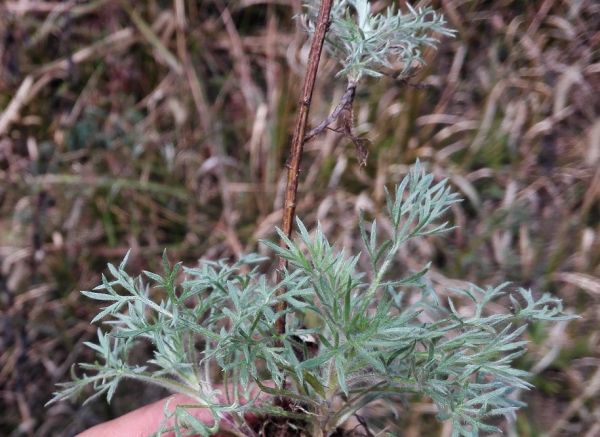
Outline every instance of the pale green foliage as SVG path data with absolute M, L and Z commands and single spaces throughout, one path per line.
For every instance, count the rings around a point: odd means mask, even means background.
M 434 292 L 424 279 L 427 267 L 402 280 L 388 276 L 400 247 L 410 239 L 448 231 L 446 224 L 432 225 L 458 198 L 448 190 L 445 180 L 434 185 L 432 175 L 424 175 L 418 164 L 387 199 L 392 233 L 388 239 L 379 234 L 376 222 L 366 225 L 361 214 L 360 229 L 372 271 L 356 272 L 360 255 L 350 256 L 329 243 L 319 226 L 312 237 L 299 219 L 299 241 L 290 241 L 280 232 L 287 244 L 285 250 L 270 242 L 263 243 L 290 262 L 282 284 L 276 285 L 250 267 L 264 260 L 255 255 L 244 256 L 236 263 L 202 261 L 201 267 L 185 269 L 186 279 L 177 285 L 180 263 L 171 269 L 164 255 L 164 275 L 143 272 L 161 290 L 157 301 L 149 299 L 149 288 L 125 272 L 126 259 L 118 268 L 109 266 L 113 280 L 103 279 L 103 284 L 85 295 L 108 304 L 93 321 L 108 317 L 112 329 L 109 336 L 100 331 L 98 344 L 86 343 L 97 352 L 98 360 L 94 365 L 82 364 L 82 369 L 96 372 L 65 384 L 53 401 L 76 397 L 86 385 L 92 385 L 99 395 L 105 392 L 110 401 L 121 378 L 131 378 L 160 385 L 193 398 L 215 415 L 216 425 L 209 428 L 189 415 L 189 408 L 179 407 L 171 416 L 202 435 L 214 434 L 220 425 L 233 429 L 243 429 L 243 413 L 248 410 L 304 419 L 310 436 L 327 436 L 359 409 L 377 399 L 410 401 L 411 395 L 428 395 L 437 403 L 440 420 L 453 420 L 455 436 L 478 436 L 480 431 L 498 431 L 484 422 L 488 416 L 510 415 L 521 405 L 507 397 L 516 387 L 527 388 L 526 372 L 512 368 L 510 363 L 524 352 L 521 335 L 527 326 L 519 322 L 537 320 L 556 321 L 574 318 L 563 314 L 560 300 L 545 295 L 536 301 L 530 292 L 522 289 L 512 299 L 513 309 L 502 314 L 489 313 L 485 305 L 505 292 L 506 286 L 454 290 L 463 300 L 472 301 L 472 316 L 461 315 L 450 300 L 447 308 L 438 303 Z M 299 408 L 287 412 L 268 401 L 253 405 L 252 389 L 257 386 L 267 394 L 289 397 Z M 143 366 L 127 364 L 131 349 L 140 341 L 154 345 L 154 358 Z M 218 366 L 230 401 L 224 405 L 219 403 L 210 376 L 212 366 Z M 279 336 L 273 325 L 279 315 L 272 310 L 279 298 L 287 301 L 287 331 Z M 316 355 L 302 359 L 308 352 L 297 338 L 310 334 L 318 336 L 321 344 Z M 309 329 L 300 326 L 297 319 L 309 311 L 319 321 Z M 419 293 L 410 305 L 402 293 Z M 278 297 L 275 291 L 285 286 L 285 293 Z
M 331 25 L 326 40 L 326 48 L 342 63 L 342 69 L 337 73 L 348 77 L 350 81 L 356 82 L 366 75 L 377 77 L 382 75 L 380 69 L 384 67 L 395 70 L 393 63 L 400 61 L 403 65 L 400 75 L 406 74 L 413 62 L 424 63 L 421 54 L 422 46 L 435 47 L 438 40 L 428 34 L 435 33 L 452 37 L 454 31 L 446 28 L 444 18 L 430 8 L 414 9 L 407 3 L 406 15 L 390 6 L 384 14 L 372 14 L 369 0 L 334 0 L 330 18 Z M 305 4 L 308 10 L 302 17 L 306 29 L 313 33 L 321 0 L 306 0 Z

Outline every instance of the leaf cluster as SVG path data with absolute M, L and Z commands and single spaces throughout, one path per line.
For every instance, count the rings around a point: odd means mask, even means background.
M 406 75 L 414 62 L 423 63 L 422 54 L 422 46 L 436 47 L 437 39 L 429 35 L 435 33 L 452 37 L 455 32 L 445 27 L 445 19 L 429 7 L 416 9 L 406 3 L 408 11 L 404 14 L 391 6 L 382 14 L 372 14 L 369 0 L 336 0 L 331 10 L 330 29 L 326 38 L 328 51 L 343 65 L 338 75 L 347 76 L 350 82 L 358 82 L 364 75 L 382 77 L 381 68 L 396 70 L 395 62 L 404 64 L 399 75 Z M 313 34 L 320 4 L 320 0 L 306 0 L 307 13 L 301 16 L 304 27 Z
M 473 316 L 462 316 L 451 299 L 445 308 L 424 278 L 427 268 L 401 279 L 389 278 L 398 249 L 410 239 L 442 233 L 450 229 L 447 224 L 432 225 L 457 200 L 444 181 L 434 184 L 433 176 L 423 174 L 418 163 L 393 193 L 387 193 L 389 219 L 393 230 L 388 239 L 380 237 L 376 221 L 367 225 L 361 213 L 360 229 L 372 271 L 356 272 L 360 255 L 350 255 L 330 244 L 319 226 L 313 237 L 298 219 L 299 240 L 286 239 L 286 249 L 264 241 L 278 256 L 289 259 L 289 270 L 282 272 L 284 281 L 276 286 L 256 270 L 256 264 L 266 259 L 251 254 L 234 263 L 203 261 L 200 267 L 185 269 L 186 280 L 177 283 L 181 263 L 171 267 L 164 254 L 162 275 L 143 272 L 161 294 L 158 299 L 150 299 L 150 288 L 125 272 L 126 258 L 119 267 L 109 266 L 113 280 L 103 279 L 103 284 L 82 294 L 108 304 L 93 321 L 108 318 L 110 335 L 98 330 L 98 344 L 87 343 L 98 355 L 95 364 L 81 364 L 81 369 L 95 373 L 73 378 L 52 401 L 77 397 L 88 384 L 97 392 L 91 399 L 105 393 L 110 401 L 121 379 L 128 378 L 153 383 L 196 399 L 198 406 L 179 407 L 165 417 L 176 416 L 176 433 L 182 435 L 177 425 L 204 436 L 216 433 L 220 429 L 244 429 L 243 413 L 249 411 L 302 419 L 312 436 L 328 436 L 352 414 L 376 399 L 409 402 L 411 394 L 429 395 L 439 407 L 439 420 L 453 420 L 455 436 L 475 436 L 498 428 L 484 423 L 489 416 L 510 415 L 521 405 L 508 397 L 515 388 L 527 388 L 526 372 L 512 368 L 510 363 L 524 352 L 521 335 L 527 326 L 520 321 L 542 320 L 549 321 L 569 320 L 575 317 L 562 314 L 561 302 L 546 294 L 536 301 L 529 290 L 519 290 L 520 298 L 511 296 L 514 309 L 503 314 L 489 314 L 486 305 L 506 292 L 507 284 L 484 288 L 474 286 L 454 292 L 473 302 Z M 143 366 L 128 364 L 132 349 L 141 341 L 154 345 L 154 357 Z M 282 335 L 273 328 L 280 314 L 272 310 L 281 298 L 286 302 L 287 329 Z M 270 401 L 256 402 L 259 391 L 291 400 L 296 407 L 287 411 Z M 212 428 L 199 422 L 189 413 L 190 408 L 209 408 L 216 420 Z M 222 376 L 223 393 L 215 388 L 211 370 L 216 366 Z M 297 321 L 310 312 L 318 322 L 307 328 Z M 311 336 L 319 339 L 318 350 L 312 352 L 302 340 Z M 408 290 L 412 296 L 410 305 L 404 294 Z M 278 288 L 285 287 L 285 292 L 278 296 Z M 222 393 L 228 401 L 216 399 Z

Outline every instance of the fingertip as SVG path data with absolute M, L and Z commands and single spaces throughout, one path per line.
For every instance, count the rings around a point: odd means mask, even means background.
M 172 413 L 178 405 L 193 405 L 198 403 L 192 399 L 183 395 L 174 395 L 140 408 L 115 419 L 95 426 L 78 435 L 77 437 L 146 437 L 156 432 L 165 419 L 164 411 L 165 403 L 170 400 L 167 410 Z M 208 409 L 200 408 L 190 409 L 190 413 L 195 417 L 210 426 L 215 423 L 212 414 Z M 170 418 L 166 425 L 167 428 L 174 426 L 174 419 Z M 175 432 L 170 432 L 162 435 L 162 437 L 175 437 Z

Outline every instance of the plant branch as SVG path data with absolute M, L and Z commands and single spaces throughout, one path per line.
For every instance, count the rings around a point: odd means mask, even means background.
M 282 230 L 287 237 L 291 237 L 294 216 L 295 212 L 301 156 L 305 140 L 308 117 L 317 72 L 326 34 L 330 24 L 329 19 L 333 0 L 322 0 L 319 11 L 312 43 L 309 55 L 307 70 L 303 85 L 289 161 L 283 213 Z M 280 334 L 285 333 L 285 315 L 281 315 L 275 325 L 276 332 Z M 280 257 L 279 262 L 279 281 L 283 281 L 283 272 L 287 266 L 287 260 Z M 286 302 L 282 300 L 275 305 L 275 311 L 280 313 L 286 310 Z M 279 246 L 285 249 L 287 244 L 281 238 Z M 282 288 L 276 293 L 280 295 L 286 291 Z
M 307 142 L 317 135 L 324 131 L 327 127 L 337 119 L 342 111 L 351 107 L 353 103 L 357 85 L 357 82 L 353 81 L 350 81 L 347 86 L 343 96 L 340 102 L 331 115 L 318 126 L 306 134 L 304 141 Z

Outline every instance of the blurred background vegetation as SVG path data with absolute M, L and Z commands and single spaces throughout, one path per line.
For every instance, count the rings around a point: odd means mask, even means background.
M 6 0 L 0 8 L 0 436 L 68 436 L 166 395 L 158 390 L 124 384 L 111 405 L 102 400 L 89 405 L 63 403 L 44 408 L 57 382 L 69 380 L 72 363 L 94 360 L 93 352 L 82 344 L 93 339 L 97 328 L 88 324 L 99 308 L 78 292 L 98 285 L 107 262 L 118 263 L 131 247 L 130 272 L 159 268 L 165 246 L 171 259 L 193 264 L 200 258 L 230 258 L 241 252 L 266 251 L 257 245 L 258 238 L 274 238 L 274 226 L 280 224 L 284 172 L 309 41 L 291 18 L 302 10 L 300 0 L 124 0 L 66 1 Z M 514 423 L 498 422 L 508 436 L 600 436 L 600 96 L 600 4 L 595 0 L 431 0 L 413 4 L 430 5 L 444 14 L 458 36 L 443 39 L 438 50 L 424 53 L 429 65 L 414 70 L 407 82 L 386 78 L 361 83 L 355 105 L 357 131 L 371 140 L 368 164 L 361 168 L 352 143 L 332 130 L 308 143 L 303 160 L 297 214 L 312 227 L 319 219 L 330 238 L 354 252 L 361 250 L 356 213 L 359 207 L 380 220 L 384 186 L 400 181 L 417 157 L 438 179 L 447 178 L 466 200 L 452 209 L 449 220 L 461 227 L 442 238 L 422 240 L 404 250 L 398 268 L 416 268 L 433 258 L 430 278 L 444 300 L 449 286 L 460 286 L 465 279 L 481 285 L 510 281 L 539 293 L 549 291 L 563 299 L 568 312 L 582 314 L 580 322 L 547 326 L 535 325 L 526 333 L 530 350 L 517 364 L 532 373 L 535 390 L 513 394 L 528 404 Z M 390 418 L 376 406 L 367 413 L 372 422 L 389 423 L 390 430 L 407 437 L 449 436 L 449 427 L 434 420 L 435 408 L 426 397 L 408 408 L 398 404 L 399 419 Z M 335 77 L 335 61 L 323 59 L 311 114 L 313 128 L 338 102 L 346 85 Z M 404 1 L 381 0 L 372 2 L 376 10 Z

